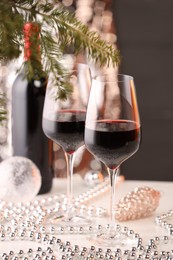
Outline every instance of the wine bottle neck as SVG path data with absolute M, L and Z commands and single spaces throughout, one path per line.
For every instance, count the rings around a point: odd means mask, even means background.
M 39 23 L 33 23 L 29 22 L 24 25 L 24 57 L 25 61 L 31 60 L 39 62 L 41 61 L 40 41 L 40 28 L 38 24 Z

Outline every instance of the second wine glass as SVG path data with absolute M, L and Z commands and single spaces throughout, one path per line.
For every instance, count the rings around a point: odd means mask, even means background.
M 88 223 L 88 219 L 83 216 L 79 214 L 74 214 L 73 205 L 73 165 L 75 153 L 80 147 L 84 145 L 84 129 L 86 114 L 86 109 L 90 87 L 91 81 L 90 68 L 85 64 L 75 64 L 75 68 L 68 69 L 67 74 L 65 78 L 72 88 L 72 92 L 68 95 L 67 99 L 57 99 L 55 92 L 56 92 L 55 88 L 48 87 L 46 94 L 43 112 L 43 123 L 42 121 L 43 130 L 46 136 L 62 147 L 64 152 L 67 165 L 67 206 L 65 210 L 61 212 L 57 212 L 52 221 L 61 225 L 61 226 L 66 225 L 74 226 L 79 224 L 80 225 Z
M 86 148 L 100 161 L 105 164 L 110 180 L 111 193 L 110 200 L 110 218 L 109 229 L 104 231 L 92 238 L 100 245 L 113 246 L 122 243 L 126 243 L 124 236 L 124 240 L 116 228 L 114 207 L 115 205 L 115 191 L 116 179 L 120 165 L 137 151 L 139 147 L 141 138 L 141 131 L 139 115 L 135 90 L 134 80 L 133 77 L 126 75 L 119 75 L 112 73 L 104 73 L 96 77 L 92 80 L 92 84 L 90 94 L 87 111 L 85 129 L 85 137 L 84 137 Z

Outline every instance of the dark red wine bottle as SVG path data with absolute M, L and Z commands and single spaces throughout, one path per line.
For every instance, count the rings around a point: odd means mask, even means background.
M 30 159 L 36 164 L 40 171 L 42 178 L 42 183 L 39 194 L 43 194 L 49 192 L 52 186 L 53 174 L 53 142 L 47 138 L 43 132 L 42 127 L 42 115 L 44 102 L 47 83 L 47 79 L 41 65 L 41 57 L 39 41 L 39 37 L 40 29 L 37 23 L 26 23 L 24 26 L 24 58 L 25 60 L 22 72 L 18 75 L 13 84 L 12 91 L 12 138 L 13 156 L 22 156 Z M 30 79 L 26 73 L 29 67 L 31 63 L 34 70 L 34 77 Z

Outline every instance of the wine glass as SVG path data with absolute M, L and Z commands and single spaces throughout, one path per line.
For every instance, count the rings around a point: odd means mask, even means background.
M 76 216 L 73 209 L 73 165 L 75 153 L 80 147 L 84 145 L 84 129 L 86 114 L 86 108 L 88 100 L 89 91 L 91 86 L 91 76 L 89 66 L 86 64 L 79 63 L 72 67 L 67 69 L 67 75 L 65 72 L 63 82 L 69 84 L 72 88 L 72 92 L 68 95 L 67 99 L 57 98 L 57 91 L 56 87 L 47 86 L 47 88 L 45 100 L 44 104 L 42 125 L 45 135 L 56 143 L 61 146 L 64 152 L 67 165 L 67 204 L 66 208 L 62 212 L 58 211 L 51 221 L 55 223 L 61 224 L 61 226 L 66 225 L 74 226 L 75 225 L 88 223 L 88 219 L 83 216 L 79 214 Z
M 115 202 L 115 186 L 119 168 L 121 164 L 135 153 L 138 149 L 140 145 L 141 133 L 140 121 L 135 90 L 134 80 L 132 76 L 131 76 L 109 72 L 105 72 L 93 78 L 91 88 L 88 104 L 86 118 L 84 140 L 86 148 L 100 161 L 105 164 L 110 180 L 111 193 L 110 200 L 110 221 L 108 230 L 93 237 L 98 244 L 108 246 L 114 246 L 118 243 L 122 243 L 121 234 L 117 232 L 115 222 L 115 214 L 114 210 Z

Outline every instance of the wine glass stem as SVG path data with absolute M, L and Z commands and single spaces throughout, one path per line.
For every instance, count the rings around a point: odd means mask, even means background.
M 110 180 L 111 191 L 109 192 L 111 192 L 110 201 L 110 223 L 112 226 L 115 222 L 115 213 L 114 209 L 115 205 L 115 195 L 116 183 L 119 171 L 118 167 L 115 169 L 113 169 L 107 168 L 108 173 Z
M 65 152 L 65 157 L 67 165 L 67 211 L 69 211 L 72 205 L 73 191 L 73 164 L 75 153 L 70 154 Z

